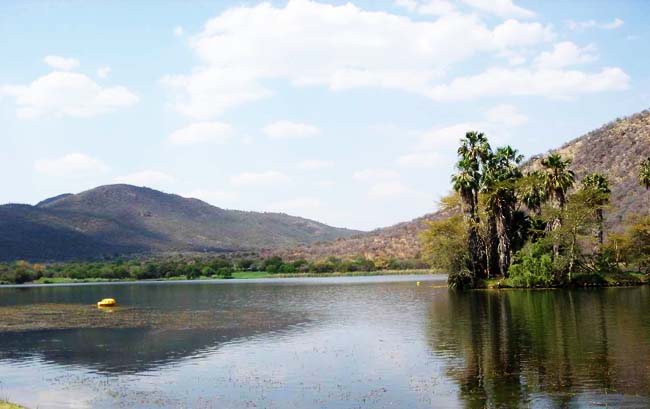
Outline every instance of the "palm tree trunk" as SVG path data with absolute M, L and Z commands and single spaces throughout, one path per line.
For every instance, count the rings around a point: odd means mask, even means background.
M 497 221 L 496 212 L 491 212 L 493 213 L 489 216 L 488 225 L 486 252 L 487 259 L 486 262 L 488 278 L 499 273 L 500 272 L 499 261 L 499 235 L 497 225 Z
M 508 230 L 510 221 L 509 212 L 505 209 L 499 207 L 497 217 L 497 225 L 498 247 L 498 265 L 500 274 L 504 277 L 507 277 L 507 273 L 511 262 L 511 244 Z

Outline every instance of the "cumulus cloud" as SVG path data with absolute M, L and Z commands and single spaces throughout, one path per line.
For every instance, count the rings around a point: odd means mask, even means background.
M 221 114 L 227 109 L 271 96 L 273 91 L 265 85 L 267 80 L 283 80 L 294 86 L 324 86 L 336 91 L 361 87 L 378 87 L 428 95 L 427 91 L 439 81 L 450 66 L 482 53 L 527 46 L 553 40 L 555 35 L 551 27 L 536 23 L 525 23 L 510 19 L 490 29 L 477 15 L 456 13 L 443 16 L 433 21 L 415 21 L 406 17 L 385 12 L 365 11 L 349 3 L 338 6 L 306 0 L 291 0 L 283 7 L 275 7 L 269 3 L 231 8 L 206 23 L 202 31 L 188 42 L 200 62 L 188 75 L 168 75 L 161 80 L 171 89 L 175 107 L 179 112 L 195 118 L 206 118 Z
M 228 124 L 219 122 L 197 122 L 175 131 L 167 138 L 169 142 L 176 145 L 190 145 L 208 143 L 224 143 L 231 138 L 234 132 L 232 126 Z
M 571 98 L 581 94 L 587 94 L 608 91 L 618 91 L 628 89 L 630 77 L 620 68 L 613 68 L 605 68 L 597 73 L 587 73 L 575 70 L 541 69 L 517 69 L 491 68 L 477 75 L 456 78 L 447 84 L 436 86 L 429 90 L 428 95 L 435 100 L 467 100 L 485 97 L 524 96 L 540 96 L 561 99 Z
M 78 60 L 73 58 L 67 58 L 59 56 L 51 55 L 47 55 L 49 56 L 44 57 L 44 62 L 51 67 L 58 70 L 68 71 L 79 67 L 80 64 Z
M 430 0 L 426 1 L 404 0 L 396 0 L 395 5 L 406 9 L 411 12 L 415 12 L 424 15 L 441 16 L 451 14 L 457 11 L 455 6 L 451 2 L 444 0 Z
M 231 177 L 230 182 L 235 186 L 261 186 L 284 185 L 290 181 L 290 178 L 285 174 L 279 171 L 269 170 L 270 171 L 256 172 L 245 172 Z
M 616 18 L 610 22 L 598 22 L 594 20 L 579 21 L 575 21 L 571 20 L 567 21 L 567 25 L 570 30 L 582 30 L 587 29 L 594 28 L 598 29 L 611 30 L 619 28 L 625 23 L 621 18 Z
M 115 183 L 122 183 L 140 186 L 155 186 L 168 183 L 175 181 L 174 177 L 166 173 L 160 171 L 147 169 L 115 178 Z
M 98 77 L 104 79 L 108 78 L 109 75 L 111 71 L 111 68 L 108 66 L 104 66 L 97 69 L 96 73 Z
M 539 68 L 554 69 L 597 61 L 598 57 L 596 47 L 592 44 L 581 48 L 572 42 L 568 41 L 555 44 L 553 50 L 551 51 L 542 52 L 535 61 L 535 63 Z
M 184 34 L 184 30 L 182 26 L 176 26 L 173 30 L 173 32 L 174 36 L 179 37 L 183 36 Z
M 331 166 L 333 164 L 329 161 L 323 160 L 309 159 L 308 160 L 304 160 L 298 163 L 297 166 L 299 169 L 306 170 L 313 170 L 326 168 Z
M 522 18 L 531 18 L 536 15 L 533 11 L 523 8 L 514 4 L 512 0 L 460 0 L 464 3 L 481 11 L 505 18 L 509 17 Z
M 36 172 L 50 176 L 63 177 L 75 177 L 79 178 L 91 175 L 105 173 L 109 171 L 109 167 L 100 160 L 94 158 L 82 153 L 71 153 L 59 158 L 51 159 L 45 159 L 37 160 L 34 165 L 34 169 Z
M 316 135 L 319 131 L 317 127 L 308 124 L 291 122 L 286 120 L 282 120 L 267 125 L 263 128 L 263 132 L 271 139 L 293 139 L 310 137 Z
M 90 117 L 109 112 L 135 104 L 139 98 L 127 88 L 121 86 L 103 87 L 85 75 L 78 73 L 56 71 L 39 78 L 27 85 L 5 85 L 0 88 L 0 95 L 7 95 L 15 98 L 17 108 L 16 113 L 19 118 L 27 119 L 45 116 L 62 117 Z

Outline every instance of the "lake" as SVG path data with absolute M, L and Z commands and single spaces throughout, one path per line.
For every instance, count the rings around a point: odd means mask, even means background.
M 600 407 L 650 408 L 650 287 L 563 290 L 517 290 L 456 292 L 443 288 L 445 276 L 366 277 L 105 284 L 0 288 L 0 397 L 33 408 L 363 408 Z M 93 303 L 104 297 L 115 297 L 121 306 L 111 311 L 98 310 Z

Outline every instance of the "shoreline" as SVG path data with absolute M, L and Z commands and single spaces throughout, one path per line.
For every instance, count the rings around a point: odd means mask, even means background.
M 650 284 L 650 276 L 642 273 L 634 272 L 622 272 L 620 273 L 603 273 L 583 274 L 572 278 L 571 282 L 563 285 L 541 286 L 519 286 L 511 284 L 508 278 L 500 277 L 480 280 L 475 288 L 471 288 L 477 290 L 497 290 L 506 289 L 510 290 L 533 289 L 567 289 L 590 288 L 607 288 L 636 287 Z
M 74 284 L 113 283 L 117 284 L 122 283 L 143 283 L 172 282 L 185 281 L 189 282 L 212 281 L 220 281 L 266 279 L 307 278 L 348 277 L 398 276 L 411 275 L 432 275 L 440 273 L 433 270 L 416 269 L 412 270 L 383 270 L 356 272 L 310 273 L 274 274 L 266 272 L 234 272 L 232 277 L 226 278 L 215 276 L 210 277 L 204 276 L 194 279 L 189 279 L 185 276 L 179 276 L 157 279 L 103 279 L 99 278 L 77 279 L 63 277 L 55 278 L 42 278 L 36 281 L 28 282 L 21 284 L 0 284 L 0 288 L 7 287 L 18 288 L 24 286 L 40 286 Z

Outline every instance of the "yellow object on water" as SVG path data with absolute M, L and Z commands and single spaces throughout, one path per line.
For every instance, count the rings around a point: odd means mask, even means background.
M 420 284 L 420 281 L 417 281 L 416 284 L 418 286 L 420 286 L 421 282 Z
M 112 298 L 105 298 L 107 299 L 103 299 L 97 303 L 97 306 L 100 307 L 112 307 L 117 305 L 116 300 Z

